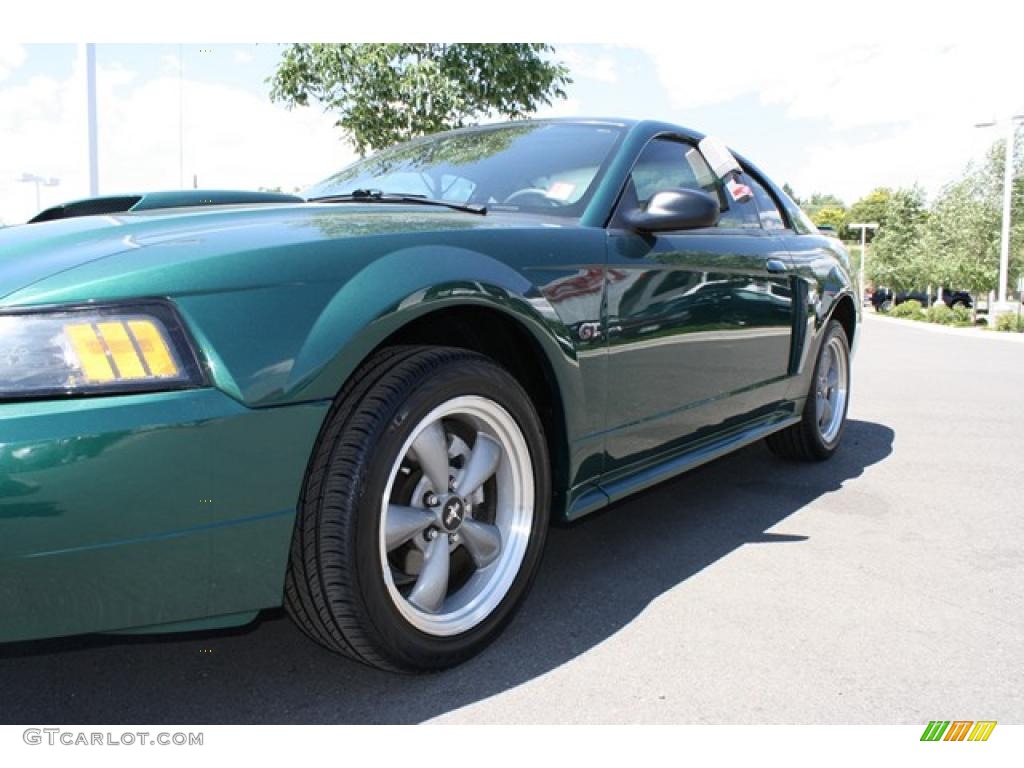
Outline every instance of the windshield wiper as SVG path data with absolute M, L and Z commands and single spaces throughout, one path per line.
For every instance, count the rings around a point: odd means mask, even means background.
M 392 203 L 399 203 L 416 204 L 443 207 L 458 211 L 481 215 L 487 215 L 487 207 L 435 199 L 421 195 L 397 193 L 387 193 L 374 189 L 358 189 L 346 194 L 331 195 L 309 198 L 308 202 L 325 202 L 334 203 L 357 202 Z

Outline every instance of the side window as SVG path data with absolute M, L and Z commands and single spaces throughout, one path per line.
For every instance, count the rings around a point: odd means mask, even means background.
M 638 159 L 631 174 L 631 181 L 623 196 L 623 205 L 644 205 L 656 192 L 675 187 L 697 189 L 709 193 L 725 205 L 725 194 L 700 152 L 694 146 L 681 141 L 664 138 L 656 138 L 647 145 Z M 729 200 L 728 207 L 723 207 L 718 226 L 724 228 L 761 228 L 756 202 L 738 203 Z
M 743 202 L 738 202 L 729 198 L 729 209 L 722 211 L 718 224 L 719 228 L 748 229 L 761 229 L 761 224 L 758 207 L 754 199 Z M 739 179 L 740 183 L 750 186 L 752 181 L 744 172 Z M 726 196 L 727 192 L 723 191 L 721 196 Z
M 772 196 L 755 178 L 747 176 L 746 180 L 754 194 L 754 198 L 758 208 L 761 225 L 765 230 L 779 230 L 786 229 L 785 220 L 777 204 Z
M 682 142 L 668 139 L 654 139 L 645 148 L 635 164 L 631 177 L 636 192 L 637 202 L 644 205 L 656 192 L 675 187 L 698 189 L 717 196 L 715 180 L 702 155 L 693 147 Z

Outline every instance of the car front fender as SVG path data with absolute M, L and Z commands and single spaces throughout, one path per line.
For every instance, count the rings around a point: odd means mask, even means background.
M 458 306 L 476 306 L 499 311 L 525 328 L 543 351 L 555 377 L 563 402 L 583 403 L 584 396 L 576 352 L 570 332 L 548 300 L 523 274 L 489 256 L 457 247 L 420 246 L 399 250 L 372 262 L 342 286 L 324 306 L 295 359 L 288 385 L 279 396 L 292 402 L 332 398 L 367 356 L 405 325 L 429 313 Z

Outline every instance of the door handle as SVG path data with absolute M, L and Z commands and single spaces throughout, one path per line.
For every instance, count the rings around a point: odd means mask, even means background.
M 785 273 L 788 268 L 784 261 L 776 258 L 769 258 L 766 262 L 766 268 L 768 272 L 774 274 Z

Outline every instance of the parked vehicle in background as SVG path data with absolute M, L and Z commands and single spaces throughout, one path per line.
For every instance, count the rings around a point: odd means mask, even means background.
M 916 300 L 924 306 L 929 306 L 938 300 L 937 294 L 928 295 L 925 291 L 916 290 L 896 292 L 894 298 L 892 289 L 880 288 L 875 290 L 871 296 L 871 304 L 877 312 L 887 312 L 893 307 L 909 300 Z M 970 309 L 973 305 L 973 299 L 967 291 L 959 290 L 943 290 L 942 301 L 951 308 L 960 306 Z

